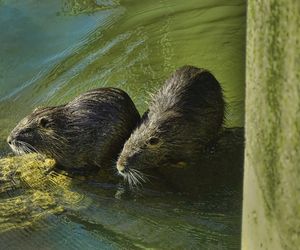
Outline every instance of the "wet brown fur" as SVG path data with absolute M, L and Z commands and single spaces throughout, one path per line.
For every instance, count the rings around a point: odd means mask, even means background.
M 79 168 L 96 166 L 101 167 L 106 167 L 116 160 L 117 156 L 126 140 L 132 131 L 137 125 L 140 119 L 139 114 L 129 96 L 122 90 L 115 88 L 98 88 L 82 94 L 66 104 L 54 107 L 38 108 L 20 122 L 13 130 L 8 138 L 11 148 L 17 153 L 38 152 L 54 158 L 58 164 L 66 168 Z
M 225 106 L 221 87 L 219 83 L 209 71 L 191 66 L 183 66 L 177 70 L 172 75 L 152 98 L 149 106 L 149 110 L 143 115 L 142 122 L 126 142 L 118 159 L 117 168 L 122 175 L 132 183 L 144 181 L 143 176 L 140 170 L 176 163 L 195 161 L 202 152 L 206 145 L 216 138 L 221 130 L 224 118 Z

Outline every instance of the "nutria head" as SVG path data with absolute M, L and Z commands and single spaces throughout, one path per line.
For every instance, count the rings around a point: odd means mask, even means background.
M 112 88 L 103 88 L 86 92 L 65 105 L 36 109 L 16 126 L 8 137 L 7 141 L 14 152 L 18 154 L 22 154 L 30 152 L 37 152 L 46 155 L 55 159 L 59 165 L 69 168 L 78 168 L 92 166 L 106 166 L 116 160 L 117 156 L 126 140 L 139 121 L 140 117 L 133 103 L 128 95 L 124 92 L 118 89 Z
M 210 141 L 217 137 L 221 129 L 224 118 L 224 112 L 225 104 L 223 98 L 222 90 L 218 82 L 211 73 L 205 70 L 190 66 L 185 66 L 180 68 L 171 76 L 157 93 L 153 96 L 149 106 L 149 109 L 143 117 L 141 124 L 131 135 L 125 144 L 117 162 L 117 168 L 120 174 L 124 176 L 131 183 L 136 184 L 144 179 L 141 170 L 148 168 L 158 167 L 169 164 L 194 161 Z
M 17 154 L 23 154 L 31 152 L 39 152 L 45 154 L 51 155 L 55 154 L 64 148 L 65 140 L 65 136 L 63 136 L 63 132 L 66 128 L 67 118 L 64 113 L 64 106 L 59 106 L 55 107 L 41 108 L 36 108 L 32 113 L 20 121 L 16 127 L 12 131 L 8 137 L 7 141 L 13 151 Z M 49 151 L 53 153 L 47 152 Z

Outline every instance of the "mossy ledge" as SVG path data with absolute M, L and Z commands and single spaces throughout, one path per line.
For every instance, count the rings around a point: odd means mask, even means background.
M 299 166 L 300 156 L 300 61 L 299 53 L 300 49 L 300 2 L 293 0 L 268 0 L 264 1 L 248 1 L 247 51 L 246 74 L 246 137 L 244 189 L 242 249 L 246 250 L 259 249 L 298 249 L 300 244 L 300 181 L 300 170 Z

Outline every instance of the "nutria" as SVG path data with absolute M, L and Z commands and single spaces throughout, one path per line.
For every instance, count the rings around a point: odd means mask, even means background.
M 87 167 L 106 167 L 117 159 L 118 154 L 122 148 L 122 146 L 140 120 L 140 116 L 134 104 L 128 95 L 122 90 L 115 88 L 100 88 L 83 93 L 67 104 L 53 107 L 39 108 L 35 109 L 31 114 L 26 117 L 16 126 L 8 137 L 7 141 L 14 152 L 18 154 L 22 154 L 30 152 L 37 152 L 45 155 L 54 158 L 59 166 L 73 169 Z
M 125 143 L 117 162 L 117 168 L 120 174 L 124 176 L 130 184 L 136 184 L 144 180 L 141 170 L 148 168 L 159 167 L 172 164 L 186 165 L 187 163 L 195 161 L 208 144 L 215 139 L 221 130 L 224 118 L 225 104 L 221 87 L 219 83 L 209 71 L 191 66 L 183 66 L 177 70 L 172 75 L 152 98 L 147 112 L 143 115 L 141 123 Z

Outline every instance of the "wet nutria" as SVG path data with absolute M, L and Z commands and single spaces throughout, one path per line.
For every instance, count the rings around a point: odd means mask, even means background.
M 53 107 L 39 108 L 35 109 L 32 113 L 23 119 L 12 131 L 7 140 L 10 146 L 15 153 L 20 154 L 31 152 L 37 152 L 54 158 L 59 165 L 68 168 L 80 168 L 94 166 L 105 167 L 115 161 L 124 143 L 140 120 L 140 116 L 134 104 L 128 95 L 122 90 L 115 88 L 99 88 L 84 93 L 74 99 L 67 104 Z
M 211 73 L 206 70 L 190 66 L 183 66 L 176 71 L 165 83 L 153 97 L 148 110 L 143 116 L 142 121 L 138 128 L 134 131 L 126 142 L 120 155 L 117 162 L 117 168 L 120 174 L 124 176 L 129 182 L 129 184 L 136 184 L 143 180 L 143 174 L 139 171 L 144 169 L 173 164 L 184 164 L 195 161 L 203 149 L 217 136 L 221 129 L 223 123 L 225 106 L 221 87 L 219 83 Z

